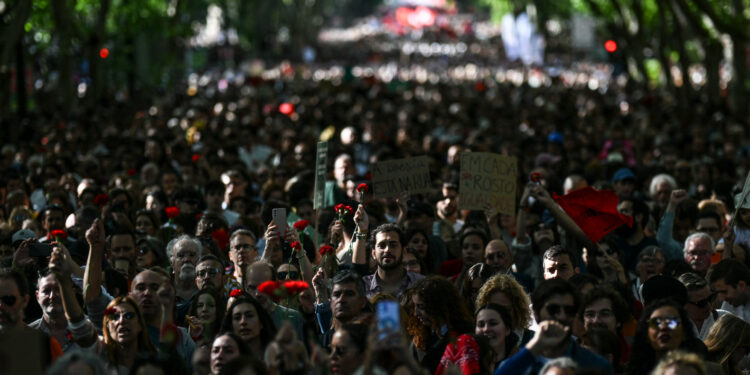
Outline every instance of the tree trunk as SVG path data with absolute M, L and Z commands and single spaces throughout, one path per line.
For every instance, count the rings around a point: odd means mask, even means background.
M 31 1 L 20 0 L 16 2 L 11 9 L 7 10 L 8 23 L 3 23 L 0 32 L 0 117 L 7 118 L 11 111 L 10 103 L 12 83 L 11 70 L 14 55 L 17 51 L 18 44 L 23 37 L 24 31 L 24 26 L 31 13 Z
M 71 42 L 72 33 L 71 28 L 72 27 L 70 14 L 71 10 L 66 0 L 52 0 L 52 4 L 53 18 L 55 26 L 55 32 L 59 47 L 58 56 L 58 64 L 59 78 L 57 90 L 60 108 L 65 112 L 69 113 L 74 103 L 73 99 L 77 96 L 74 88 L 73 75 L 72 47 Z

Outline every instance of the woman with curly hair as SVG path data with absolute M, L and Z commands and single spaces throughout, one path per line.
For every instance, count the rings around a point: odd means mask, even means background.
M 420 364 L 434 374 L 439 367 L 443 368 L 445 364 L 441 360 L 450 344 L 454 345 L 458 342 L 464 343 L 463 347 L 470 348 L 476 344 L 471 336 L 465 335 L 473 331 L 473 319 L 454 285 L 445 278 L 434 275 L 421 280 L 415 285 L 412 297 L 415 318 L 420 324 L 413 333 L 414 341 L 419 351 Z M 460 348 L 451 348 L 460 356 Z M 478 349 L 475 353 L 478 362 Z
M 490 278 L 480 289 L 476 301 L 476 305 L 481 306 L 491 303 L 497 304 L 507 309 L 510 313 L 511 320 L 508 325 L 518 338 L 516 341 L 518 347 L 525 345 L 533 336 L 534 332 L 528 329 L 531 323 L 531 316 L 530 301 L 528 295 L 524 292 L 523 288 L 511 275 L 505 274 L 499 274 Z
M 258 359 L 262 359 L 267 345 L 273 340 L 276 335 L 277 330 L 272 318 L 257 300 L 246 294 L 235 297 L 227 311 L 222 324 L 222 332 L 232 332 L 238 335 L 250 348 L 253 355 Z
M 720 317 L 711 328 L 705 340 L 705 344 L 709 353 L 708 358 L 713 361 L 717 362 L 721 367 L 725 375 L 738 375 L 744 372 L 738 368 L 739 361 L 748 354 L 748 348 L 750 348 L 750 324 L 735 315 L 727 314 Z
M 671 299 L 661 299 L 653 302 L 644 310 L 639 321 L 632 348 L 632 353 L 624 374 L 646 374 L 652 371 L 660 360 L 664 358 L 667 353 L 678 348 L 690 352 L 695 353 L 703 357 L 705 356 L 705 347 L 697 337 L 691 326 L 688 314 L 680 304 Z

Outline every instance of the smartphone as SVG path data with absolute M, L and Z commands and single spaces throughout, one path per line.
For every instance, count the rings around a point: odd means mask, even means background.
M 398 302 L 394 301 L 382 301 L 377 304 L 376 316 L 377 324 L 377 329 L 380 334 L 384 336 L 391 332 L 398 331 L 400 326 L 400 311 Z
M 272 211 L 272 218 L 274 223 L 277 227 L 277 230 L 283 240 L 284 236 L 285 238 L 287 223 L 287 213 L 285 208 L 273 208 Z
M 51 244 L 46 243 L 32 242 L 29 246 L 29 256 L 32 257 L 42 257 L 42 258 L 51 256 L 53 248 Z

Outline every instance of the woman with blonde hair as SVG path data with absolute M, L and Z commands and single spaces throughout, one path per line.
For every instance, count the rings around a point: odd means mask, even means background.
M 651 373 L 651 375 L 669 375 L 673 374 L 690 375 L 707 375 L 706 368 L 704 361 L 696 354 L 686 352 L 679 350 L 675 350 L 670 352 L 662 359 Z
M 750 324 L 735 315 L 727 314 L 720 317 L 711 328 L 705 340 L 705 344 L 709 352 L 708 359 L 719 363 L 725 375 L 743 374 L 738 367 L 738 363 L 748 354 L 748 348 L 750 348 Z
M 531 322 L 531 316 L 530 301 L 528 296 L 524 291 L 522 287 L 511 275 L 505 274 L 498 274 L 489 279 L 480 289 L 476 301 L 476 306 L 483 306 L 489 303 L 494 303 L 507 309 L 510 313 L 511 318 L 510 327 L 519 339 L 516 342 L 519 347 L 526 344 L 533 336 L 533 331 L 528 329 Z

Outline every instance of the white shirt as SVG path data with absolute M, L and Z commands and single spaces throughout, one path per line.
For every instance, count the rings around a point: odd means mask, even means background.
M 716 321 L 722 316 L 726 314 L 730 314 L 730 312 L 720 309 L 712 310 L 708 317 L 704 321 L 699 332 L 696 325 L 691 319 L 691 323 L 694 332 L 699 339 L 703 341 L 705 340 L 711 328 Z
M 750 302 L 746 303 L 747 304 L 737 306 L 733 306 L 726 301 L 724 301 L 721 306 L 721 309 L 733 314 L 741 318 L 746 322 L 750 322 Z

